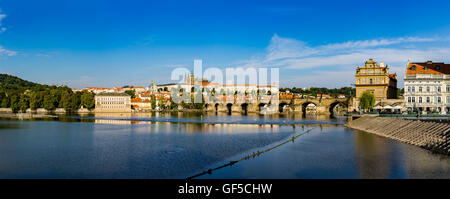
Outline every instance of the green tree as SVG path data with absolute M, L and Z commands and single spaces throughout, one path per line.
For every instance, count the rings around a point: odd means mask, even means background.
M 26 111 L 30 106 L 29 107 L 30 97 L 29 99 L 28 95 L 22 94 L 20 97 L 19 104 L 19 108 L 22 112 L 26 112 Z
M 61 98 L 61 102 L 64 109 L 69 113 L 74 112 L 79 109 L 80 105 L 80 101 L 79 94 L 66 91 L 65 90 L 62 94 Z
M 364 91 L 366 92 L 363 92 L 359 100 L 359 104 L 361 109 L 368 110 L 370 110 L 374 108 L 375 102 L 375 97 L 373 93 L 369 91 Z
M 6 95 L 5 92 L 1 91 L 0 92 L 0 104 L 2 102 L 5 97 L 6 99 Z
M 19 104 L 20 98 L 18 94 L 12 94 L 10 100 L 10 107 L 12 110 L 12 112 L 17 113 L 20 108 Z
M 156 97 L 153 93 L 151 96 L 151 99 L 150 100 L 152 109 L 155 109 L 156 107 Z
M 50 95 L 53 96 L 53 97 L 55 101 L 55 108 L 64 108 L 63 106 L 62 99 L 62 95 L 64 91 L 71 92 L 62 87 L 60 87 L 55 89 L 50 90 Z
M 1 102 L 1 106 L 2 108 L 6 108 L 10 107 L 10 101 L 9 97 L 4 97 Z
M 56 103 L 57 105 L 57 100 L 55 95 L 54 95 L 51 92 L 47 93 L 44 97 L 43 104 L 43 108 L 45 108 L 47 110 L 52 110 L 56 108 L 57 107 Z
M 171 96 L 170 99 L 170 104 L 169 109 L 177 109 L 178 105 L 179 104 L 176 104 L 173 100 Z
M 75 93 L 72 93 L 71 98 L 70 107 L 72 111 L 77 111 L 81 106 L 81 93 L 79 92 Z
M 404 88 L 400 89 L 397 89 L 397 99 L 400 99 L 401 97 L 404 93 Z
M 136 97 L 135 94 L 135 90 L 127 90 L 124 92 L 132 97 L 130 98 L 135 98 Z
M 29 101 L 29 105 L 32 110 L 37 110 L 35 109 L 39 108 L 43 107 L 43 102 L 44 94 L 43 96 L 42 91 L 34 91 L 33 93 L 32 91 Z
M 165 107 L 165 100 L 163 95 L 160 95 L 160 97 L 158 101 L 159 107 L 162 109 L 166 108 Z
M 90 109 L 94 108 L 95 104 L 95 98 L 94 100 L 95 94 L 91 92 L 84 91 L 81 96 L 81 105 L 85 108 Z

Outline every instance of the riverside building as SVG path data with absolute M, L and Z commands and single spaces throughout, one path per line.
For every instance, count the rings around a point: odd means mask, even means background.
M 441 114 L 450 114 L 450 64 L 445 64 L 442 62 L 436 62 L 428 61 L 426 62 L 422 62 L 408 63 L 406 73 L 404 80 L 404 87 L 405 91 L 404 95 L 405 99 L 405 105 L 410 111 L 414 110 L 418 110 L 424 113 L 437 112 Z
M 389 67 L 382 62 L 378 65 L 373 59 L 369 59 L 363 67 L 357 67 L 355 76 L 356 98 L 359 99 L 364 91 L 369 91 L 373 93 L 377 101 L 385 99 L 395 99 L 397 96 L 397 74 L 389 74 Z
M 100 93 L 96 95 L 95 96 L 95 112 L 131 112 L 131 98 L 128 94 L 124 93 Z

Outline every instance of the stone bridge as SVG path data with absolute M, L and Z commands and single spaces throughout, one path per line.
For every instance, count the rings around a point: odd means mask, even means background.
M 306 113 L 306 107 L 310 104 L 314 104 L 316 107 L 316 114 L 330 115 L 333 113 L 333 109 L 338 105 L 341 105 L 346 111 L 351 109 L 352 104 L 352 99 L 346 98 L 330 98 L 314 99 L 304 98 L 306 99 L 298 98 L 293 99 L 280 99 L 273 104 L 279 113 L 291 112 L 300 113 Z M 257 100 L 252 102 L 238 102 L 234 101 L 230 102 L 226 102 L 206 103 L 204 107 L 206 111 L 211 112 L 225 112 L 232 113 L 230 112 L 251 113 L 261 113 L 262 110 L 269 105 L 270 102 Z

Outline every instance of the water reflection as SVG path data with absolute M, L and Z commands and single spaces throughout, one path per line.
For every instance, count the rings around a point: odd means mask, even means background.
M 330 118 L 319 116 L 305 116 L 293 114 L 283 114 L 270 116 L 252 115 L 234 115 L 202 113 L 176 113 L 149 113 L 121 115 L 132 119 L 149 118 L 175 118 L 185 121 L 217 121 L 223 123 L 205 123 L 173 122 L 134 120 L 115 120 L 120 114 L 101 114 L 63 117 L 55 120 L 16 121 L 0 119 L 0 178 L 184 178 L 223 163 L 283 141 L 310 128 L 315 129 L 291 143 L 282 146 L 261 156 L 219 171 L 204 178 L 429 178 L 450 177 L 450 158 L 433 154 L 419 148 L 369 134 L 348 129 L 335 123 L 343 118 Z M 305 124 L 266 124 L 265 121 L 287 121 L 289 120 L 305 121 Z M 256 124 L 232 123 L 242 121 L 256 121 Z M 323 121 L 319 124 L 308 124 L 308 120 Z
M 361 178 L 386 178 L 390 177 L 391 166 L 392 163 L 390 159 L 392 153 L 396 153 L 392 149 L 388 141 L 380 137 L 371 135 L 363 132 L 358 131 L 354 133 L 355 156 L 357 160 L 359 174 Z
M 198 178 L 450 178 L 450 158 L 435 154 L 414 146 L 394 141 L 371 134 L 360 132 L 355 132 L 352 130 L 341 126 L 339 127 L 330 127 L 316 128 L 309 133 L 302 136 L 297 140 L 278 149 L 265 154 L 260 157 L 244 161 L 234 165 L 214 172 L 210 175 L 205 175 Z M 223 162 L 237 159 L 237 156 Z

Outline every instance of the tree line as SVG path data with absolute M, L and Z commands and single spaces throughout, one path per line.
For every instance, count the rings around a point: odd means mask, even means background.
M 0 74 L 0 107 L 5 108 L 11 108 L 13 112 L 24 112 L 29 108 L 34 111 L 39 108 L 43 108 L 50 111 L 59 108 L 63 108 L 68 112 L 73 112 L 82 107 L 89 109 L 95 108 L 94 93 L 86 91 L 78 92 L 73 92 L 72 89 L 66 86 L 43 85 L 31 82 L 6 74 Z
M 279 90 L 280 92 L 284 92 L 288 91 L 292 93 L 295 93 L 305 95 L 317 96 L 317 94 L 326 94 L 335 97 L 340 94 L 344 95 L 347 97 L 354 97 L 356 92 L 356 89 L 352 87 L 348 87 L 336 88 L 331 89 L 323 87 L 313 87 L 304 89 L 300 88 L 292 87 L 294 88 L 280 88 Z

